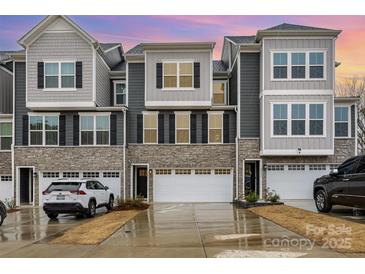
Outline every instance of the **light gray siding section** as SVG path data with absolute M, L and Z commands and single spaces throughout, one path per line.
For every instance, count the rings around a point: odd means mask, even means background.
M 292 96 L 288 95 L 274 96 L 266 96 L 264 98 L 264 132 L 263 149 L 269 150 L 292 149 L 314 149 L 312 150 L 321 149 L 332 149 L 333 145 L 333 96 L 329 95 L 298 95 Z M 289 102 L 298 103 L 302 102 L 309 103 L 323 102 L 326 103 L 326 128 L 325 137 L 271 137 L 272 130 L 271 105 L 274 102 Z
M 260 91 L 260 53 L 240 53 L 240 75 L 241 73 L 240 82 L 240 116 L 241 114 L 240 125 L 241 137 L 248 138 L 255 138 L 260 136 L 260 101 L 259 97 Z
M 110 84 L 109 71 L 104 62 L 103 64 L 102 58 L 97 53 L 96 58 L 96 100 L 97 106 L 110 106 L 111 99 L 110 98 Z
M 330 38 L 326 39 L 264 39 L 263 45 L 264 51 L 264 89 L 267 90 L 306 89 L 333 89 L 333 75 L 334 71 L 333 48 L 333 40 Z M 272 71 L 271 70 L 271 51 L 280 50 L 296 50 L 294 49 L 303 50 L 326 50 L 326 68 L 325 72 L 326 80 L 322 80 L 288 81 L 272 81 L 271 78 Z
M 13 113 L 13 89 L 12 91 L 13 85 L 13 79 L 12 74 L 11 74 L 7 71 L 5 71 L 5 69 L 0 68 L 0 113 L 6 114 L 10 114 Z
M 144 101 L 145 79 L 145 63 L 129 63 L 128 66 L 128 100 L 127 123 L 127 137 L 128 143 L 137 143 L 137 114 L 141 114 L 144 109 Z
M 74 32 L 66 32 L 64 33 L 44 33 L 29 47 L 27 55 L 28 61 L 27 65 L 28 77 L 28 84 L 27 89 L 29 102 L 91 102 L 93 99 L 93 50 L 91 45 Z M 46 61 L 81 61 L 83 69 L 83 87 L 75 91 L 44 91 L 37 88 L 37 63 Z
M 14 94 L 15 106 L 14 112 L 15 118 L 15 124 L 14 126 L 15 130 L 15 145 L 22 145 L 23 127 L 23 115 L 27 115 L 28 111 L 25 105 L 26 74 L 25 63 L 21 62 L 15 62 L 15 72 L 14 70 L 15 77 L 15 96 Z
M 210 52 L 146 52 L 146 80 L 147 82 L 146 99 L 148 101 L 210 101 L 210 94 L 211 78 L 212 74 L 211 69 L 211 59 Z M 186 60 L 196 62 L 200 62 L 200 88 L 192 90 L 164 90 L 156 88 L 156 63 L 160 63 L 164 61 L 174 61 L 172 60 L 181 61 Z

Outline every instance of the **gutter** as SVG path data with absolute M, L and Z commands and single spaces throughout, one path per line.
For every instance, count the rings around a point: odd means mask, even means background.
M 123 111 L 123 148 L 123 196 L 124 202 L 126 199 L 126 113 L 127 113 L 125 108 L 121 111 Z

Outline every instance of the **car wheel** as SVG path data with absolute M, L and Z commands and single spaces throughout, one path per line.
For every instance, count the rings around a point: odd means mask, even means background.
M 91 218 L 95 216 L 96 214 L 96 202 L 93 200 L 91 200 L 88 205 L 88 210 L 87 217 Z
M 5 218 L 1 213 L 0 216 L 0 226 L 1 226 Z
M 110 210 L 114 207 L 114 197 L 111 195 L 109 199 L 109 202 L 106 207 L 109 211 Z
M 330 211 L 332 207 L 332 205 L 327 196 L 324 190 L 320 190 L 316 192 L 315 197 L 315 203 L 318 211 L 320 212 L 324 212 L 326 213 Z
M 53 220 L 57 219 L 58 215 L 57 213 L 47 213 L 47 216 L 52 220 Z

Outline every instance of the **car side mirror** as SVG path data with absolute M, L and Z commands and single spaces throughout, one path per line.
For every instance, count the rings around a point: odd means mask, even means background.
M 337 168 L 333 169 L 330 173 L 330 175 L 334 176 L 338 175 L 338 169 Z
M 109 190 L 109 188 L 110 187 L 106 186 L 104 187 L 105 191 Z

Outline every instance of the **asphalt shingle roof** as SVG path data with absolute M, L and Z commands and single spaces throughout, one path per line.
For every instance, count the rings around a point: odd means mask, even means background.
M 226 72 L 227 70 L 227 68 L 223 61 L 219 60 L 213 60 L 213 73 L 222 72 Z
M 110 70 L 114 71 L 125 71 L 126 69 L 126 63 L 127 62 L 123 61 L 121 62 L 115 66 Z
M 238 44 L 247 44 L 256 43 L 256 36 L 254 35 L 250 35 L 252 36 L 226 36 L 226 38 L 227 38 L 234 42 Z
M 331 29 L 329 29 L 321 28 L 309 26 L 299 25 L 293 24 L 283 23 L 266 29 L 264 30 L 268 31 L 272 30 L 273 31 L 292 31 L 309 30 L 320 30 L 327 31 Z
M 137 45 L 129 50 L 128 50 L 126 54 L 143 54 L 144 50 L 141 44 L 139 44 Z

